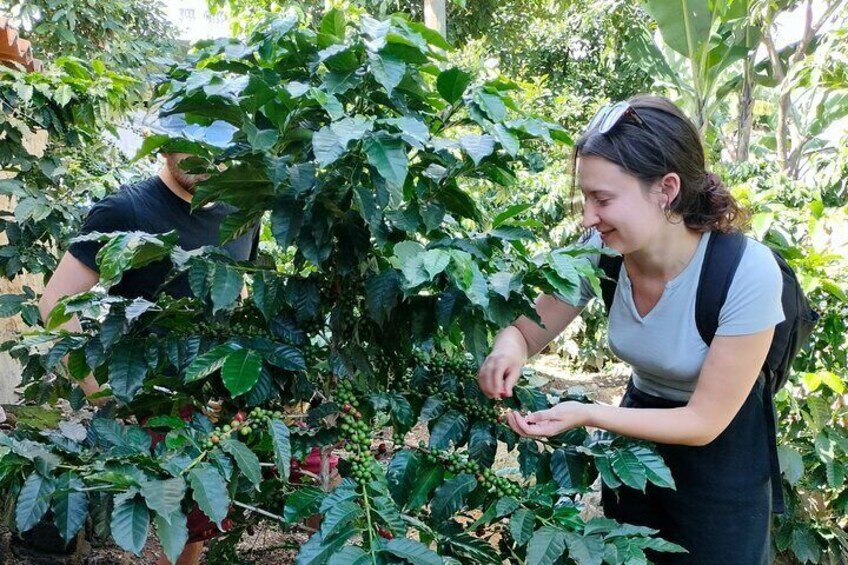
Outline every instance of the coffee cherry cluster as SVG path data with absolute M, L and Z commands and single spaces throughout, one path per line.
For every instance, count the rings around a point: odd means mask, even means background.
M 465 413 L 478 419 L 494 423 L 500 422 L 498 409 L 493 405 L 487 404 L 481 404 L 478 399 L 470 399 L 451 392 L 440 392 L 438 386 L 430 387 L 431 394 L 439 394 L 450 407 L 458 409 Z
M 358 401 L 355 394 L 352 382 L 348 380 L 340 380 L 338 383 L 336 392 L 334 394 L 334 399 L 338 405 L 342 405 L 346 403 L 354 407 L 358 407 Z
M 486 489 L 490 494 L 494 494 L 500 497 L 507 496 L 519 497 L 521 490 L 520 485 L 503 477 L 497 475 L 489 468 L 481 468 L 480 464 L 456 452 L 449 452 L 445 450 L 433 449 L 427 450 L 425 442 L 419 442 L 419 449 L 426 450 L 425 460 L 432 463 L 439 462 L 443 464 L 448 471 L 454 474 L 468 473 L 476 476 L 478 483 Z
M 463 379 L 472 379 L 476 377 L 477 369 L 477 365 L 473 360 L 466 358 L 452 358 L 440 353 L 435 353 L 427 362 L 428 369 L 434 373 L 450 372 Z
M 503 423 L 505 419 L 501 417 L 502 410 L 498 405 L 487 402 L 481 402 L 476 398 L 471 399 L 462 397 L 456 393 L 442 391 L 438 379 L 432 379 L 428 387 L 428 393 L 433 395 L 438 394 L 443 398 L 448 405 L 478 419 L 494 423 Z M 450 358 L 443 354 L 434 354 L 429 360 L 425 360 L 422 352 L 414 352 L 413 357 L 417 360 L 423 360 L 431 374 L 438 375 L 448 372 L 458 376 L 462 380 L 476 380 L 477 366 L 471 359 L 461 358 Z
M 210 433 L 203 445 L 207 449 L 211 449 L 223 439 L 229 438 L 231 435 L 238 434 L 246 438 L 252 434 L 255 429 L 250 426 L 262 423 L 266 424 L 275 419 L 281 419 L 283 415 L 281 412 L 265 410 L 261 408 L 256 408 L 251 411 L 249 415 L 242 411 L 237 412 L 230 423 L 222 426 L 215 427 L 212 433 Z
M 351 474 L 355 481 L 362 485 L 367 484 L 372 477 L 372 469 L 373 457 L 370 451 L 371 443 L 371 429 L 368 423 L 363 420 L 363 415 L 358 409 L 359 404 L 350 381 L 340 381 L 335 396 L 336 401 L 341 404 L 341 422 L 340 427 L 343 437 L 348 440 L 348 447 L 353 453 L 351 460 Z

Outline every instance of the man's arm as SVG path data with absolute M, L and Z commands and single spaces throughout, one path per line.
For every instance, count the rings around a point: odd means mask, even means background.
M 46 321 L 51 311 L 62 298 L 90 290 L 99 280 L 99 274 L 84 264 L 70 253 L 66 252 L 48 283 L 39 302 L 39 310 L 42 320 Z M 79 383 L 84 393 L 89 396 L 100 391 L 100 387 L 93 375 L 89 375 Z M 81 332 L 81 325 L 75 314 L 69 321 L 60 327 L 71 332 Z M 99 404 L 100 400 L 92 400 L 94 404 Z

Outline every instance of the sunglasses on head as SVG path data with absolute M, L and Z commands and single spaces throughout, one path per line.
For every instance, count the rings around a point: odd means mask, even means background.
M 650 129 L 645 122 L 638 114 L 634 108 L 627 101 L 621 101 L 616 103 L 606 105 L 597 112 L 590 122 L 587 131 L 593 131 L 597 130 L 600 134 L 606 134 L 610 131 L 622 120 L 629 117 L 639 125 L 649 130 Z

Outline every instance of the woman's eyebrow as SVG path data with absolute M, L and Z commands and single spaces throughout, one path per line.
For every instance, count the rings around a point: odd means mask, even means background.
M 614 192 L 608 190 L 602 189 L 596 189 L 589 187 L 585 187 L 579 186 L 579 188 L 584 195 L 609 195 Z

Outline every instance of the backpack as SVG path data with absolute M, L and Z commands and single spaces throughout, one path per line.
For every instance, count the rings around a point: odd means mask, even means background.
M 786 383 L 794 360 L 801 348 L 807 341 L 819 317 L 812 308 L 800 285 L 794 272 L 778 252 L 772 250 L 782 276 L 782 304 L 785 320 L 777 325 L 762 370 L 766 392 L 763 396 L 769 444 L 773 509 L 774 513 L 784 513 L 784 505 L 777 448 L 775 416 L 773 397 Z M 706 346 L 710 345 L 717 329 L 720 312 L 725 301 L 736 270 L 744 252 L 747 239 L 741 232 L 722 233 L 713 231 L 708 242 L 696 292 L 695 316 L 698 331 Z M 608 315 L 612 304 L 623 260 L 621 256 L 601 255 L 599 265 L 607 278 L 601 281 L 602 298 Z
M 764 377 L 772 395 L 781 389 L 787 381 L 794 360 L 801 348 L 807 341 L 819 317 L 812 308 L 800 285 L 794 272 L 778 252 L 771 250 L 781 271 L 783 283 L 782 302 L 785 320 L 776 326 L 773 338 L 763 366 Z M 707 245 L 696 294 L 696 327 L 705 344 L 710 345 L 718 327 L 719 315 L 725 301 L 736 270 L 744 252 L 747 239 L 741 232 L 724 233 L 712 231 Z M 615 294 L 618 277 L 623 261 L 622 257 L 602 255 L 599 266 L 608 278 L 601 281 L 602 297 L 608 314 Z

